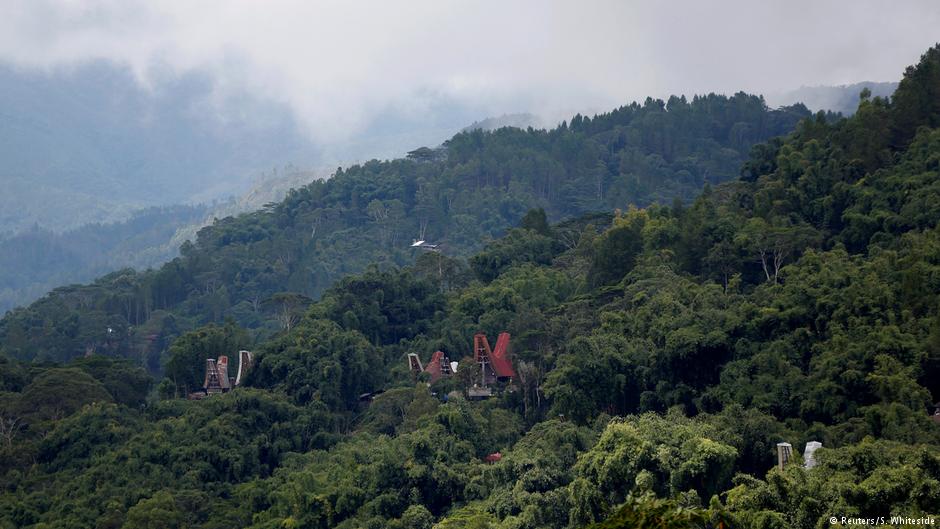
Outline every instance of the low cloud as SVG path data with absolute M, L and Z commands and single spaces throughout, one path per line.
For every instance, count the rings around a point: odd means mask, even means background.
M 104 60 L 128 66 L 145 86 L 165 76 L 197 71 L 209 74 L 218 97 L 244 93 L 289 106 L 312 139 L 322 144 L 347 141 L 387 112 L 421 117 L 438 101 L 450 101 L 486 115 L 525 111 L 555 118 L 576 111 L 602 110 L 648 96 L 738 91 L 773 92 L 809 85 L 894 80 L 940 37 L 940 4 L 933 0 L 902 2 L 874 1 L 839 2 L 799 1 L 769 3 L 684 1 L 665 4 L 612 1 L 562 2 L 434 1 L 392 2 L 226 1 L 65 0 L 7 1 L 0 27 L 0 60 L 23 68 L 53 70 Z

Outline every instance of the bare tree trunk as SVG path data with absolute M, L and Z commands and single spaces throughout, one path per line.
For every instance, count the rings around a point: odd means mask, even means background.
M 777 285 L 779 272 L 785 260 L 786 256 L 788 252 L 784 250 L 779 250 L 774 252 L 774 274 L 773 281 Z
M 7 449 L 11 449 L 13 445 L 13 442 L 21 426 L 21 420 L 17 417 L 12 417 L 0 416 L 0 438 L 2 438 Z
M 760 258 L 763 270 L 765 273 L 766 278 L 769 283 L 772 279 L 769 270 L 767 260 L 767 254 L 766 250 L 762 249 L 760 251 Z

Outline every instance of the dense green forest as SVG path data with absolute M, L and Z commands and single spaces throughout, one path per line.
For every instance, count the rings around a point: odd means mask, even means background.
M 302 170 L 290 164 L 261 174 L 250 190 L 242 195 L 209 204 L 185 205 L 146 208 L 132 213 L 127 219 L 119 222 L 86 224 L 78 228 L 64 231 L 55 231 L 36 226 L 18 233 L 0 234 L 0 315 L 15 307 L 28 305 L 59 286 L 87 282 L 114 270 L 129 268 L 141 270 L 161 265 L 178 256 L 181 243 L 194 238 L 197 232 L 215 219 L 255 210 L 270 202 L 283 199 L 289 190 L 328 175 L 327 170 Z
M 748 157 L 733 172 L 696 140 L 673 143 L 635 120 L 689 120 L 674 133 L 701 135 L 693 125 L 760 99 L 713 96 L 665 105 L 652 101 L 591 119 L 577 117 L 554 132 L 512 130 L 457 135 L 442 151 L 417 150 L 410 160 L 370 163 L 294 193 L 263 212 L 218 222 L 179 258 L 157 272 L 119 272 L 88 286 L 58 290 L 35 305 L 5 317 L 0 342 L 8 356 L 0 367 L 0 523 L 6 528 L 828 528 L 830 516 L 871 518 L 940 516 L 940 425 L 929 416 L 940 395 L 940 45 L 907 70 L 891 100 L 863 95 L 857 113 L 841 121 L 822 114 L 800 121 L 794 132 L 753 146 Z M 436 349 L 469 363 L 473 333 L 511 332 L 517 379 L 513 388 L 485 401 L 469 401 L 462 396 L 472 381 L 463 369 L 429 387 L 406 370 L 407 352 L 427 359 Z M 200 384 L 204 358 L 250 345 L 259 355 L 244 387 L 199 401 L 177 398 Z M 131 352 L 127 326 L 146 326 L 156 343 L 170 335 L 153 322 L 175 328 L 182 336 L 167 343 L 160 381 L 152 380 Z M 407 253 L 396 252 L 418 223 L 454 251 L 423 254 L 405 267 Z M 822 441 L 814 468 L 803 468 L 799 454 L 807 441 Z M 797 462 L 776 468 L 775 443 L 788 440 Z M 659 151 L 634 158 L 654 136 Z M 98 326 L 114 325 L 112 338 L 96 336 Z M 362 270 L 335 282 L 327 280 L 361 265 Z M 520 195 L 536 198 L 536 208 L 524 209 Z M 759 111 L 769 121 L 793 114 Z
M 66 361 L 92 351 L 127 356 L 157 372 L 168 343 L 183 331 L 228 318 L 266 338 L 281 327 L 273 316 L 284 306 L 277 294 L 290 291 L 316 300 L 333 282 L 374 262 L 385 266 L 411 264 L 416 252 L 409 247 L 416 236 L 443 244 L 449 256 L 469 256 L 488 240 L 503 235 L 530 207 L 543 207 L 554 220 L 587 212 L 696 196 L 705 182 L 715 183 L 735 179 L 752 145 L 792 130 L 799 119 L 809 115 L 803 106 L 769 111 L 759 97 L 738 94 L 732 97 L 712 95 L 692 99 L 649 100 L 591 118 L 579 116 L 551 131 L 505 128 L 492 132 L 474 130 L 455 136 L 440 149 L 417 149 L 408 158 L 341 169 L 333 177 L 291 192 L 286 199 L 257 212 L 221 220 L 200 232 L 195 243 L 182 245 L 181 257 L 153 271 L 120 270 L 89 284 L 63 287 L 26 308 L 14 310 L 0 321 L 0 342 L 6 353 L 18 359 Z

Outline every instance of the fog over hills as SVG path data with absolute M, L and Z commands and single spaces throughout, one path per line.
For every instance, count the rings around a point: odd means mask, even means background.
M 0 529 L 628 529 L 813 529 L 849 526 L 920 527 L 940 519 L 940 211 L 940 1 L 922 0 L 656 2 L 528 0 L 428 0 L 340 2 L 317 0 L 3 0 L 0 21 Z
M 153 206 L 206 203 L 236 197 L 249 190 L 263 172 L 290 164 L 300 167 L 324 167 L 367 159 L 395 157 L 418 145 L 441 142 L 480 115 L 445 99 L 436 100 L 421 114 L 404 114 L 391 108 L 353 139 L 339 140 L 328 145 L 316 144 L 298 128 L 292 110 L 284 104 L 225 89 L 224 96 L 208 75 L 196 71 L 180 74 L 153 75 L 141 83 L 128 68 L 101 61 L 68 68 L 57 68 L 45 71 L 18 69 L 0 63 L 0 178 L 5 192 L 0 196 L 0 235 L 36 226 L 60 232 L 88 223 L 127 220 L 133 211 Z
M 142 77 L 131 66 L 102 59 L 66 65 L 28 68 L 0 61 L 0 249 L 6 256 L 0 269 L 0 312 L 31 301 L 57 285 L 88 280 L 114 269 L 154 267 L 178 255 L 179 246 L 215 219 L 250 211 L 283 198 L 287 190 L 330 175 L 336 167 L 373 159 L 392 159 L 420 146 L 436 146 L 458 131 L 494 130 L 505 126 L 551 128 L 560 121 L 559 113 L 535 114 L 521 100 L 513 113 L 490 113 L 488 108 L 441 91 L 424 91 L 413 105 L 386 104 L 352 135 L 333 134 L 323 138 L 310 133 L 311 125 L 291 103 L 233 86 L 206 69 L 173 70 L 154 66 Z M 810 86 L 766 95 L 770 108 L 801 102 L 811 109 L 853 114 L 863 87 L 876 96 L 890 96 L 897 84 L 867 82 L 836 86 Z M 565 119 L 577 112 L 574 102 Z M 324 121 L 322 127 L 329 131 L 334 125 Z
M 149 87 L 142 86 L 127 69 L 100 62 L 79 67 L 42 72 L 0 67 L 0 92 L 3 96 L 0 125 L 0 177 L 9 191 L 0 197 L 0 231 L 17 231 L 34 224 L 59 231 L 88 223 L 122 220 L 133 210 L 151 206 L 209 201 L 243 191 L 258 172 L 289 160 L 311 164 L 316 158 L 316 150 L 297 132 L 289 112 L 275 105 L 247 98 L 215 101 L 210 81 L 197 73 L 158 79 Z
M 176 257 L 180 245 L 213 220 L 257 209 L 266 203 L 280 201 L 288 190 L 330 175 L 336 167 L 374 158 L 394 158 L 419 145 L 437 145 L 483 115 L 468 105 L 431 93 L 420 112 L 389 108 L 356 136 L 318 144 L 296 124 L 292 107 L 218 87 L 209 75 L 195 71 L 180 75 L 167 72 L 139 80 L 129 68 L 102 60 L 73 67 L 44 70 L 15 68 L 0 62 L 0 252 L 0 312 L 33 300 L 56 286 L 89 279 L 124 266 L 145 269 Z
M 13 235 L 0 238 L 0 313 L 31 302 L 58 286 L 88 281 L 112 271 L 127 268 L 142 270 L 160 265 L 179 255 L 179 248 L 186 240 L 195 240 L 198 231 L 218 219 L 256 210 L 269 203 L 281 201 L 291 188 L 298 188 L 314 180 L 329 177 L 330 170 L 304 170 L 289 166 L 261 174 L 242 195 L 208 204 L 151 207 L 135 211 L 126 219 L 108 223 L 92 223 L 58 232 L 34 225 Z
M 0 252 L 0 312 L 32 301 L 56 286 L 91 279 L 108 271 L 129 267 L 145 269 L 177 257 L 180 245 L 216 219 L 247 212 L 283 198 L 288 190 L 331 175 L 335 167 L 362 160 L 393 158 L 421 145 L 436 146 L 457 131 L 555 126 L 554 119 L 525 112 L 486 117 L 481 110 L 444 96 L 430 94 L 420 113 L 389 109 L 356 137 L 317 145 L 300 130 L 290 107 L 248 96 L 220 95 L 209 76 L 198 74 L 156 76 L 144 84 L 129 70 L 104 61 L 78 67 L 44 72 L 0 66 L 0 176 L 5 192 L 0 195 Z M 861 90 L 868 87 L 874 96 L 890 96 L 897 83 L 859 83 L 850 85 L 805 87 L 766 96 L 771 107 L 803 101 L 809 109 L 853 114 Z
M 871 93 L 871 97 L 890 97 L 897 87 L 897 82 L 874 82 L 866 81 L 847 85 L 829 86 L 805 86 L 784 92 L 769 93 L 767 97 L 768 103 L 772 106 L 786 105 L 800 102 L 806 105 L 812 111 L 826 110 L 840 113 L 846 116 L 854 114 L 858 106 L 860 93 L 867 88 Z

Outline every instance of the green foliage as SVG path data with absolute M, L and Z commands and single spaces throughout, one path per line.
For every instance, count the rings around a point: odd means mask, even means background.
M 69 287 L 0 321 L 0 347 L 13 358 L 72 358 L 93 351 L 150 361 L 175 336 L 165 367 L 168 378 L 200 383 L 205 360 L 256 340 L 257 359 L 245 386 L 197 402 L 168 398 L 140 404 L 151 382 L 126 364 L 94 356 L 66 365 L 0 361 L 0 527 L 254 527 L 566 529 L 580 527 L 823 527 L 832 516 L 932 515 L 940 501 L 940 427 L 928 416 L 940 390 L 940 214 L 931 202 L 937 178 L 937 114 L 931 104 L 937 49 L 909 73 L 895 100 L 863 98 L 854 117 L 837 121 L 825 115 L 803 121 L 791 135 L 755 149 L 739 181 L 709 185 L 691 202 L 629 209 L 636 198 L 688 198 L 677 183 L 739 173 L 736 155 L 764 134 L 751 125 L 774 128 L 793 118 L 792 109 L 768 113 L 759 99 L 742 96 L 652 101 L 592 118 L 580 116 L 552 131 L 506 129 L 461 133 L 440 150 L 417 150 L 406 160 L 367 163 L 305 188 L 256 214 L 219 221 L 160 272 L 118 272 L 90 286 Z M 515 379 L 485 401 L 467 401 L 461 393 L 475 378 L 471 344 L 476 333 L 510 332 Z M 429 386 L 404 367 L 408 352 L 426 359 L 436 349 L 461 362 L 456 375 Z M 451 246 L 450 254 L 425 253 L 409 268 L 401 243 L 416 232 Z M 814 469 L 800 466 L 800 448 L 811 439 L 823 442 Z M 547 219 L 615 205 L 627 213 L 584 215 L 549 227 Z M 776 442 L 791 442 L 795 460 L 782 470 L 774 468 Z M 332 282 L 352 270 L 365 272 Z M 169 381 L 159 391 L 171 398 Z
M 506 236 L 491 243 L 470 259 L 471 266 L 478 278 L 485 282 L 491 281 L 513 265 L 523 263 L 531 263 L 539 265 L 548 265 L 559 251 L 557 244 L 549 237 L 532 230 L 523 230 L 519 229 L 510 231 Z
M 478 507 L 469 506 L 460 509 L 456 509 L 450 513 L 438 523 L 434 525 L 434 529 L 490 529 L 496 526 L 496 520 L 494 516 Z
M 0 314 L 18 306 L 28 304 L 58 286 L 89 281 L 110 271 L 127 267 L 146 268 L 166 262 L 177 255 L 176 247 L 169 243 L 179 229 L 204 220 L 208 209 L 204 206 L 173 206 L 145 209 L 134 213 L 126 220 L 110 224 L 91 223 L 59 234 L 36 226 L 12 235 L 0 234 Z
M 706 509 L 685 507 L 674 501 L 645 497 L 641 498 L 631 497 L 616 513 L 606 520 L 600 523 L 590 525 L 587 529 L 683 529 L 722 528 L 731 527 L 726 521 L 722 513 Z
M 940 128 L 940 78 L 940 47 L 932 46 L 921 58 L 917 65 L 908 67 L 892 98 L 892 146 L 896 148 L 906 146 L 919 127 Z
M 350 409 L 357 405 L 359 395 L 377 389 L 382 379 L 382 373 L 375 367 L 381 365 L 381 358 L 373 345 L 357 331 L 346 331 L 332 321 L 308 318 L 295 327 L 290 333 L 269 343 L 260 351 L 247 381 L 247 385 L 275 390 L 287 394 L 295 403 L 303 405 L 321 401 L 333 410 Z
M 144 369 L 130 364 L 127 360 L 114 359 L 96 355 L 91 357 L 83 358 L 71 362 L 70 366 L 80 368 L 102 383 L 115 402 L 132 407 L 143 405 L 153 384 L 153 380 Z
M 412 273 L 400 270 L 382 271 L 372 268 L 360 275 L 346 278 L 330 289 L 324 296 L 322 315 L 350 330 L 355 330 L 368 337 L 377 345 L 394 343 L 429 331 L 432 323 L 444 306 L 444 298 L 430 281 L 416 278 Z
M 593 266 L 590 276 L 595 286 L 608 284 L 619 281 L 623 276 L 633 268 L 639 255 L 643 249 L 643 238 L 642 233 L 648 219 L 647 213 L 633 208 L 625 215 L 615 217 L 613 226 L 595 241 L 595 246 Z
M 337 170 L 335 176 L 291 191 L 283 201 L 253 213 L 221 219 L 199 232 L 195 242 L 182 244 L 179 257 L 155 270 L 109 274 L 91 284 L 61 287 L 28 307 L 13 310 L 0 321 L 0 341 L 8 354 L 18 359 L 67 361 L 90 351 L 139 359 L 153 372 L 159 372 L 169 344 L 183 332 L 231 318 L 263 339 L 286 327 L 279 310 L 268 310 L 264 302 L 280 292 L 318 298 L 344 276 L 361 271 L 374 262 L 386 267 L 409 264 L 416 257 L 408 242 L 416 236 L 440 244 L 452 256 L 467 257 L 523 220 L 523 231 L 493 245 L 473 262 L 474 271 L 487 282 L 512 264 L 523 261 L 548 264 L 560 251 L 547 231 L 546 221 L 624 206 L 695 197 L 706 178 L 712 183 L 735 178 L 752 145 L 792 130 L 798 120 L 808 115 L 804 107 L 769 110 L 761 98 L 740 93 L 730 97 L 715 95 L 636 103 L 590 118 L 581 116 L 550 131 L 504 128 L 486 133 L 479 129 L 455 135 L 440 151 L 417 149 L 408 158 L 382 162 L 376 160 Z M 438 262 L 438 281 L 444 286 L 443 267 Z
M 728 492 L 726 505 L 729 510 L 744 526 L 812 528 L 825 524 L 834 512 L 840 516 L 870 518 L 895 515 L 913 518 L 935 513 L 940 500 L 940 457 L 935 447 L 911 446 L 888 441 L 867 439 L 859 444 L 842 448 L 822 449 L 816 453 L 817 465 L 810 472 L 792 464 L 783 471 L 773 470 L 762 480 L 742 476 L 736 479 L 738 485 Z
M 551 234 L 551 230 L 544 209 L 540 208 L 536 208 L 528 211 L 519 224 L 521 228 L 533 231 L 542 235 L 548 236 Z
M 184 527 L 215 527 L 209 520 L 228 521 L 237 526 L 249 526 L 251 514 L 230 509 L 222 498 L 230 496 L 233 484 L 268 476 L 281 465 L 286 454 L 310 449 L 319 430 L 330 428 L 330 421 L 314 407 L 300 409 L 269 393 L 248 389 L 243 389 L 202 402 L 170 401 L 156 404 L 143 413 L 112 404 L 93 404 L 56 423 L 54 429 L 39 444 L 36 464 L 24 472 L 11 502 L 12 489 L 3 489 L 4 500 L 0 502 L 0 519 L 31 519 L 24 526 L 40 523 L 60 524 L 65 521 L 74 526 L 93 527 L 99 520 L 108 519 L 113 527 L 135 527 L 135 523 L 159 524 L 162 516 Z M 13 476 L 5 469 L 6 480 Z
M 410 505 L 402 515 L 400 521 L 402 529 L 431 529 L 434 521 L 433 515 L 422 505 Z
M 608 505 L 616 505 L 624 501 L 631 484 L 662 495 L 675 496 L 688 490 L 694 490 L 707 497 L 720 492 L 730 483 L 737 452 L 734 448 L 714 440 L 717 432 L 707 423 L 684 417 L 674 410 L 664 417 L 653 414 L 627 417 L 624 421 L 614 421 L 608 425 L 595 446 L 580 457 L 575 472 L 593 485 Z
M 133 528 L 152 529 L 180 529 L 192 526 L 192 513 L 199 507 L 198 500 L 194 504 L 181 506 L 170 491 L 163 490 L 156 493 L 148 499 L 143 499 L 128 510 L 126 520 L 123 526 L 129 529 Z M 186 506 L 190 509 L 187 513 Z
M 74 368 L 54 368 L 45 371 L 34 378 L 21 392 L 16 407 L 17 411 L 26 417 L 28 421 L 37 422 L 61 419 L 81 409 L 84 405 L 96 402 L 112 402 L 112 398 L 103 384 L 82 370 Z
M 202 387 L 204 382 L 206 359 L 215 359 L 225 354 L 230 360 L 230 375 L 237 372 L 238 351 L 248 348 L 249 338 L 246 331 L 229 321 L 222 326 L 210 325 L 185 334 L 175 340 L 170 348 L 169 357 L 165 365 L 165 375 L 174 384 L 176 396 L 183 396 Z
M 636 385 L 636 368 L 631 357 L 631 346 L 620 336 L 602 335 L 576 338 L 569 343 L 565 354 L 561 356 L 556 367 L 548 376 L 544 387 L 546 395 L 552 399 L 554 413 L 583 423 L 595 415 L 599 409 L 614 413 L 628 413 L 637 410 L 639 389 Z

